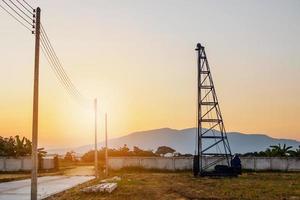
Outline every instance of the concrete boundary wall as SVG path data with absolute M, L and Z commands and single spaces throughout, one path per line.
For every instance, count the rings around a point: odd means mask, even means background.
M 27 157 L 20 157 L 16 158 L 10 157 L 0 157 L 0 171 L 30 171 L 32 163 L 31 162 L 31 157 L 29 156 L 25 156 Z M 45 158 L 43 159 L 42 160 L 42 169 L 54 169 L 55 167 L 54 159 L 52 158 Z
M 168 158 L 164 157 L 109 157 L 109 168 L 117 170 L 126 167 L 140 167 L 148 169 L 152 169 L 173 170 L 171 171 L 180 170 L 191 170 L 193 167 L 193 157 L 172 157 Z M 267 157 L 241 157 L 242 167 L 243 169 L 247 169 L 256 171 L 267 170 L 292 171 L 300 171 L 300 158 L 291 158 L 271 157 L 273 158 Z M 208 157 L 203 160 L 203 162 L 208 163 L 214 162 L 215 158 Z M 209 168 L 213 170 L 213 167 Z M 1 161 L 0 164 L 1 167 Z

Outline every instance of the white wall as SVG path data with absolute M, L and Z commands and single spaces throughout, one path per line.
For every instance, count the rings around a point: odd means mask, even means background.
M 42 160 L 43 162 L 42 168 L 45 169 L 54 169 L 55 168 L 54 159 L 52 158 L 45 158 Z
M 113 169 L 120 169 L 124 167 L 140 167 L 148 169 L 155 169 L 176 170 L 191 170 L 193 167 L 193 157 L 175 157 L 171 158 L 159 157 L 109 157 L 109 167 Z M 300 171 L 300 158 L 283 158 L 275 157 L 277 158 L 263 157 L 241 157 L 242 167 L 243 169 L 256 170 L 254 171 L 267 170 L 271 170 L 292 171 Z M 214 158 L 205 158 L 204 161 L 206 163 L 210 163 L 214 161 Z M 210 168 L 213 169 L 213 167 Z
M 11 158 L 1 157 L 0 158 L 0 171 L 27 171 L 31 170 L 31 157 L 29 156 L 25 157 Z M 42 163 L 43 169 L 52 169 L 55 167 L 54 163 L 54 159 L 51 159 L 47 158 L 42 160 L 43 164 Z

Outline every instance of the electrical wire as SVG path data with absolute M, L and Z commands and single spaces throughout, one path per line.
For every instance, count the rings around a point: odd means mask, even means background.
M 24 9 L 32 15 L 34 15 L 34 13 L 32 11 L 35 9 L 31 9 L 33 10 L 31 11 L 18 0 L 16 0 Z
M 1 1 L 3 2 L 13 11 L 21 18 L 25 21 L 23 22 L 25 22 L 31 26 L 33 26 L 33 24 L 27 20 L 18 12 L 10 5 L 4 0 Z
M 53 47 L 45 30 L 41 23 L 40 36 L 40 41 L 42 53 L 43 53 L 56 77 L 60 83 L 65 89 L 67 93 L 79 103 L 83 105 L 87 105 L 86 103 L 87 101 L 75 86 L 65 71 Z M 28 3 L 24 0 L 23 1 L 26 5 L 26 6 L 18 0 L 16 0 L 25 10 L 21 8 L 11 0 L 9 0 L 10 4 L 4 0 L 1 1 L 6 4 L 6 5 L 12 12 L 10 12 L 7 8 L 0 4 L 0 7 L 18 22 L 32 33 L 37 34 L 33 31 L 34 27 L 34 16 L 35 9 Z M 33 15 L 31 18 L 26 12 L 31 13 L 29 14 Z M 33 22 L 28 21 L 25 17 L 26 17 Z M 32 27 L 27 26 L 26 23 Z M 16 8 L 14 10 L 13 6 Z M 32 9 L 32 11 L 29 10 Z
M 87 105 L 87 101 L 75 86 L 65 71 L 53 47 L 45 30 L 41 23 L 41 41 L 44 52 L 47 56 L 48 63 L 49 63 L 56 76 L 61 83 L 64 87 L 69 95 L 74 98 L 78 102 L 83 105 Z
M 35 9 L 28 3 L 24 0 L 22 1 L 33 10 Z
M 62 65 L 55 52 L 52 45 L 51 44 L 46 32 L 45 31 L 43 27 L 44 26 L 40 26 L 42 27 L 42 34 L 46 39 L 46 41 L 50 49 L 52 50 L 54 59 L 56 62 L 62 74 L 62 75 L 68 84 L 70 88 L 72 88 L 74 91 L 78 96 L 82 97 L 82 96 L 78 90 L 71 81 L 70 79 L 63 68 Z
M 64 78 L 66 79 L 69 84 L 70 82 L 70 86 L 74 88 L 75 90 L 76 88 L 73 84 L 70 79 L 65 72 L 60 61 L 57 56 L 53 48 L 52 44 L 51 44 L 47 34 L 44 29 L 42 25 L 41 24 L 42 30 L 42 34 L 45 38 L 47 43 L 48 44 L 50 49 L 52 50 L 54 58 L 54 61 L 55 59 L 57 63 L 59 68 L 61 68 Z M 78 91 L 77 89 L 77 93 L 80 94 Z
M 45 56 L 47 59 L 47 60 L 55 74 L 60 83 L 65 89 L 69 96 L 71 97 L 79 103 L 82 104 L 82 100 L 79 96 L 74 93 L 74 90 L 72 90 L 66 81 L 57 65 L 56 61 L 54 61 L 53 57 L 52 52 L 50 52 L 49 48 L 45 42 L 43 37 L 40 38 L 42 39 L 41 42 L 42 47 L 44 50 Z
M 9 0 L 14 6 L 28 18 L 33 21 L 33 18 L 31 17 L 27 14 L 19 7 L 11 0 Z
M 48 55 L 49 53 L 49 58 L 50 58 L 52 62 L 55 67 L 55 69 L 58 74 L 68 90 L 72 91 L 72 90 L 69 83 L 68 82 L 65 78 L 61 70 L 58 65 L 57 60 L 56 60 L 53 52 L 50 48 L 48 43 L 47 43 L 44 35 L 42 32 L 41 37 L 42 45 L 43 43 L 45 50 L 46 48 Z M 76 93 L 72 93 L 75 95 L 76 97 Z
M 56 72 L 54 73 L 57 79 L 60 80 L 60 78 L 58 74 L 57 74 L 54 66 L 51 60 L 50 60 L 48 52 L 45 51 L 47 51 L 46 48 L 42 42 L 41 45 L 42 49 L 41 47 L 42 52 L 44 55 L 52 70 Z M 60 81 L 58 82 L 62 85 L 61 86 L 65 88 L 65 85 Z
M 26 25 L 24 23 L 11 13 L 4 7 L 0 4 L 0 7 L 12 17 L 19 23 L 31 32 L 34 31 Z
M 54 72 L 55 75 L 59 81 L 66 90 L 69 95 L 75 98 L 77 98 L 71 91 L 65 81 L 62 77 L 60 72 L 57 67 L 55 62 L 52 57 L 51 53 L 46 45 L 43 37 L 41 37 L 41 48 L 50 66 Z

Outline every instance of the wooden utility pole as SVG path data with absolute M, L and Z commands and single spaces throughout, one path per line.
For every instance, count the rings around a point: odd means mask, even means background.
M 94 161 L 95 169 L 95 177 L 98 178 L 98 153 L 97 148 L 98 150 L 97 145 L 97 98 L 94 99 L 94 104 L 95 120 L 95 152 L 94 150 L 95 154 L 95 163 Z
M 105 113 L 105 175 L 108 176 L 108 144 L 107 139 L 108 141 L 107 134 L 107 113 Z
M 37 150 L 38 144 L 38 111 L 39 105 L 38 107 L 39 93 L 39 65 L 40 43 L 40 19 L 41 9 L 38 7 L 36 10 L 36 15 L 35 36 L 35 51 L 34 72 L 34 82 L 33 103 L 33 111 L 32 132 L 32 154 L 31 158 L 32 160 L 31 181 L 31 200 L 37 200 L 37 184 L 38 162 L 38 154 Z

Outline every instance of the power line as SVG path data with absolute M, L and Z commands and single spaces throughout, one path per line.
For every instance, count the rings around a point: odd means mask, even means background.
M 47 60 L 55 74 L 55 75 L 64 88 L 66 89 L 69 94 L 69 95 L 73 96 L 73 95 L 69 89 L 68 88 L 68 87 L 63 79 L 60 74 L 60 72 L 59 72 L 55 63 L 55 60 L 54 62 L 51 54 L 49 51 L 49 50 L 44 41 L 44 39 L 45 38 L 41 37 L 42 41 L 41 39 L 41 44 L 42 50 Z
M 24 0 L 22 1 L 33 10 L 35 10 L 31 5 Z
M 8 0 L 20 11 L 28 18 L 33 21 L 33 18 L 31 17 L 27 14 L 19 7 L 11 0 Z
M 75 86 L 65 71 L 53 47 L 45 30 L 41 23 L 41 28 L 40 32 L 41 36 L 41 43 L 42 51 L 44 54 L 50 66 L 54 72 L 56 77 L 65 89 L 68 94 L 75 99 L 81 104 L 86 103 L 86 100 L 83 96 Z M 34 22 L 33 18 L 36 17 L 33 15 L 32 19 L 28 14 L 11 0 L 9 0 L 10 4 L 4 0 L 2 0 L 15 14 L 11 12 L 6 8 L 0 4 L 0 7 L 4 10 L 12 17 L 27 29 L 33 33 L 35 32 L 25 24 L 25 22 L 30 25 L 34 28 Z M 35 11 L 31 5 L 29 4 L 24 0 L 23 1 L 27 6 L 23 4 L 18 0 L 16 0 L 25 10 L 31 14 L 34 14 L 27 8 L 28 6 L 29 7 L 35 12 Z M 25 16 L 31 20 L 32 20 L 32 23 L 25 19 L 24 16 Z M 11 4 L 18 9 L 20 12 L 13 8 Z
M 48 62 L 50 65 L 56 76 L 62 85 L 66 90 L 69 95 L 77 100 L 77 101 L 80 100 L 79 98 L 70 87 L 66 80 L 62 75 L 61 71 L 58 67 L 56 62 L 53 57 L 53 52 L 49 49 L 48 44 L 46 44 L 44 36 L 42 36 L 41 39 L 42 39 L 41 42 L 43 43 L 41 43 L 44 50 L 45 55 L 48 60 Z
M 61 71 L 63 76 L 69 84 L 71 88 L 73 88 L 78 95 L 81 96 L 82 96 L 75 86 L 70 79 L 63 68 L 61 63 L 55 52 L 53 47 L 50 42 L 49 38 L 43 27 L 44 26 L 40 26 L 42 27 L 42 35 L 44 35 L 46 39 L 47 44 L 48 44 L 50 49 L 52 50 L 54 58 L 55 61 L 56 59 L 57 64 Z
M 5 8 L 0 4 L 0 7 L 5 11 L 19 23 L 27 29 L 32 33 L 34 31 L 26 25 L 24 23 L 11 13 Z
M 27 23 L 31 26 L 33 26 L 33 24 L 27 20 L 20 14 L 19 15 L 19 11 L 18 13 L 14 8 L 11 7 L 13 6 L 11 6 L 4 0 L 1 1 L 3 2 L 12 10 L 21 18 Z
M 53 64 L 53 60 L 51 59 L 48 51 L 47 48 L 44 43 L 41 43 L 41 45 L 42 49 L 41 47 L 42 52 L 44 55 L 52 70 L 53 70 L 56 77 L 58 81 L 61 85 L 65 89 L 69 96 L 73 97 L 74 98 L 78 101 L 78 100 L 67 87 L 63 80 L 62 81 L 62 77 L 59 74 L 59 73 L 56 68 L 54 62 Z
M 84 105 L 86 103 L 85 99 L 70 79 L 62 66 L 62 65 L 54 50 L 53 46 L 51 44 L 47 34 L 44 29 L 42 25 L 41 24 L 42 29 L 41 30 L 41 40 L 44 51 L 43 51 L 47 59 L 47 60 L 55 74 L 57 78 L 66 90 L 69 95 L 77 100 L 80 104 Z
M 31 11 L 18 0 L 16 0 L 22 7 L 32 15 L 34 15 L 34 13 L 32 11 L 35 9 L 31 9 L 33 10 Z
M 81 96 L 78 91 L 75 87 L 71 82 L 69 78 L 67 78 L 67 76 L 65 72 L 61 66 L 60 67 L 60 63 L 54 51 L 52 50 L 48 41 L 45 42 L 45 36 L 43 32 L 42 32 L 41 36 L 42 34 L 43 41 L 45 44 L 48 50 L 48 52 L 50 52 L 51 59 L 52 59 L 59 74 L 66 85 L 68 89 L 70 89 L 75 96 L 81 97 Z

